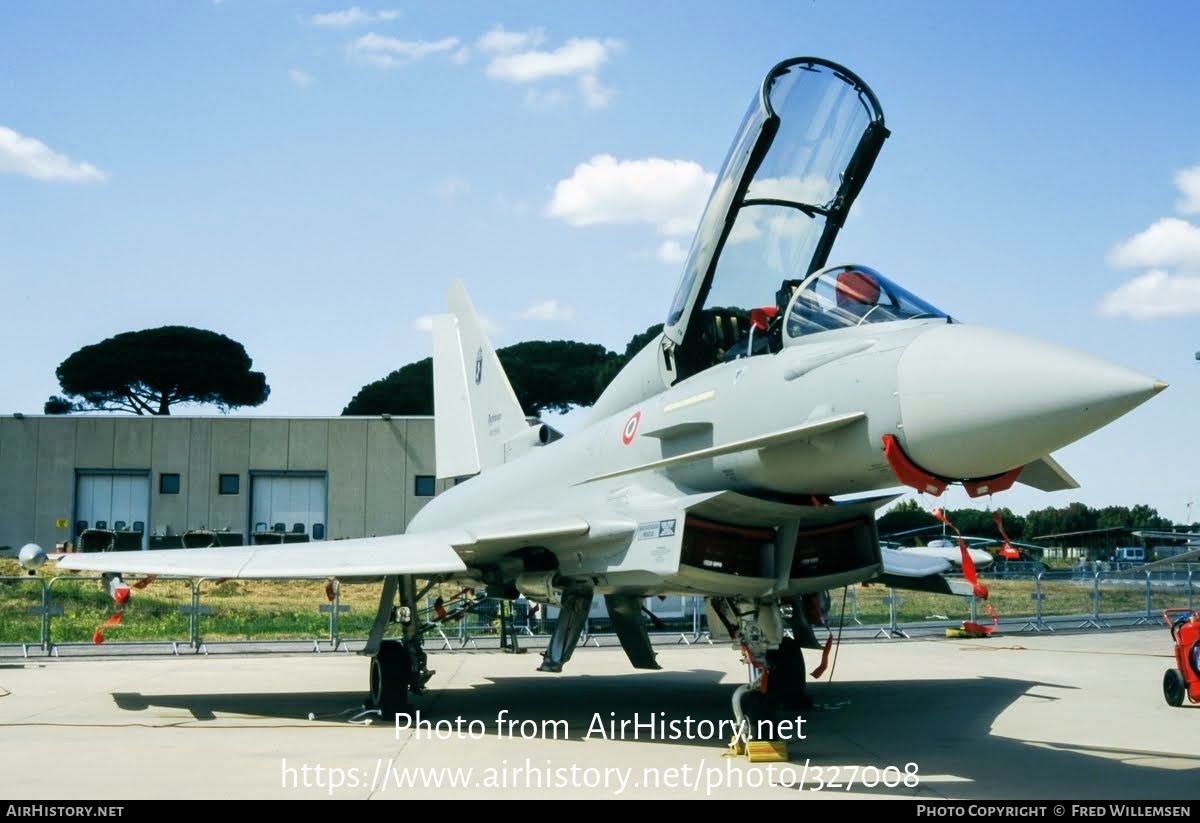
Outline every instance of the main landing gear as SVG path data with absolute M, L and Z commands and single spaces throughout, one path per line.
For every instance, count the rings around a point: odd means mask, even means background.
M 419 695 L 425 692 L 424 685 L 435 672 L 428 670 L 426 653 L 420 645 L 413 645 L 404 640 L 383 640 L 377 653 L 372 657 L 370 667 L 370 706 L 379 710 L 384 718 L 392 719 L 398 714 L 407 715 L 410 711 L 409 693 Z
M 425 685 L 435 672 L 427 668 L 427 656 L 422 646 L 422 634 L 416 611 L 417 595 L 415 577 L 407 576 L 385 578 L 378 611 L 363 653 L 371 655 L 369 683 L 369 707 L 378 710 L 385 720 L 392 720 L 398 715 L 407 715 L 411 712 L 410 696 L 426 693 Z M 400 623 L 403 639 L 383 639 L 383 635 L 390 623 Z M 398 592 L 400 605 L 395 605 Z

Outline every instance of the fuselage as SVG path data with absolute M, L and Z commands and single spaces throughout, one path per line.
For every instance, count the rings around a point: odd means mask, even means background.
M 856 494 L 901 485 L 883 453 L 882 438 L 890 433 L 923 470 L 951 481 L 991 477 L 1022 466 L 1088 434 L 1154 395 L 1162 386 L 1150 378 L 1084 354 L 998 330 L 952 323 L 942 319 L 915 319 L 832 331 L 774 353 L 744 357 L 722 363 L 658 392 L 633 392 L 630 402 L 565 437 L 463 482 L 431 501 L 414 520 L 411 531 L 451 527 L 481 511 L 552 511 L 583 514 L 632 483 L 682 494 L 726 489 L 760 496 Z M 818 436 L 604 480 L 589 478 L 851 412 L 866 413 L 862 421 Z M 614 384 L 653 386 L 652 381 L 619 378 Z M 648 359 L 634 359 L 627 369 L 647 368 Z
M 610 591 L 696 591 L 741 593 L 869 580 L 882 563 L 873 521 L 868 530 L 810 540 L 814 583 L 797 560 L 808 515 L 798 509 L 771 519 L 760 512 L 723 522 L 725 528 L 770 527 L 766 537 L 746 531 L 735 548 L 717 546 L 713 551 L 770 555 L 760 564 L 734 572 L 700 568 L 717 560 L 695 558 L 687 569 L 687 550 L 672 533 L 653 546 L 637 542 L 646 523 L 696 524 L 686 502 L 707 494 L 736 493 L 769 509 L 893 488 L 902 484 L 883 450 L 884 438 L 889 435 L 921 469 L 949 481 L 986 478 L 1014 470 L 1088 434 L 1152 396 L 1162 386 L 1149 378 L 1093 357 L 997 330 L 959 324 L 941 316 L 858 325 L 793 340 L 778 350 L 729 359 L 657 392 L 656 340 L 617 377 L 583 428 L 457 484 L 428 503 L 411 524 L 410 533 L 486 525 L 491 511 L 497 522 L 523 516 L 573 518 L 589 524 L 588 535 L 538 546 L 556 555 L 558 568 Z M 744 442 L 811 423 L 854 415 L 853 422 L 823 432 L 672 465 L 652 466 L 666 459 Z M 468 564 L 498 567 L 512 548 L 472 550 Z M 511 561 L 501 577 L 515 577 L 524 569 Z

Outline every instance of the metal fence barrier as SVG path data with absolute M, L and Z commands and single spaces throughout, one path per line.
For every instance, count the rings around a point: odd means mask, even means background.
M 127 650 L 206 653 L 213 647 L 245 648 L 255 643 L 267 649 L 349 650 L 349 644 L 365 641 L 378 605 L 379 581 L 223 580 L 128 577 L 132 596 L 122 610 L 114 602 L 100 576 L 0 576 L 0 655 L 88 653 L 98 641 Z M 1046 571 L 1037 563 L 1035 573 L 1017 575 L 1013 563 L 1006 569 L 980 577 L 991 593 L 986 605 L 972 597 L 901 592 L 878 584 L 861 584 L 831 593 L 827 629 L 858 638 L 906 639 L 916 631 L 979 621 L 981 609 L 991 607 L 983 622 L 999 619 L 1008 632 L 1103 629 L 1161 624 L 1164 609 L 1195 606 L 1196 563 L 1132 573 L 1091 566 L 1064 571 Z M 498 646 L 513 649 L 541 645 L 555 629 L 555 611 L 535 608 L 523 601 L 483 600 L 454 619 L 434 623 L 425 638 L 428 647 L 449 651 Z M 703 597 L 675 597 L 647 599 L 651 633 L 657 643 L 712 643 Z M 585 646 L 615 642 L 615 632 L 597 597 L 580 642 Z M 433 615 L 436 593 L 425 595 L 426 614 Z

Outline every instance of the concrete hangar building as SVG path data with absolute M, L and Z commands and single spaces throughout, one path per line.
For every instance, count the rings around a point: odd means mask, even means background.
M 401 533 L 426 502 L 452 482 L 435 480 L 433 418 L 396 416 L 309 418 L 58 415 L 0 417 L 0 547 L 15 549 L 31 541 L 48 548 L 68 541 L 83 550 L 168 548 L 302 542 Z

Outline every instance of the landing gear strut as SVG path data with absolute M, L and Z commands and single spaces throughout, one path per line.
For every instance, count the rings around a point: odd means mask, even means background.
M 767 704 L 771 712 L 786 709 L 806 710 L 812 708 L 813 702 L 806 690 L 806 674 L 802 648 L 798 640 L 786 635 L 780 642 L 778 649 L 766 652 L 767 676 Z
M 369 707 L 378 709 L 385 720 L 392 720 L 399 714 L 406 715 L 410 713 L 410 694 L 420 695 L 425 692 L 425 683 L 435 674 L 427 666 L 427 656 L 422 646 L 422 637 L 415 610 L 417 598 L 415 577 L 407 576 L 385 578 L 378 611 L 363 654 L 371 654 L 369 682 Z M 382 639 L 388 623 L 399 623 L 402 629 L 403 639 Z M 399 606 L 394 604 L 399 593 Z

